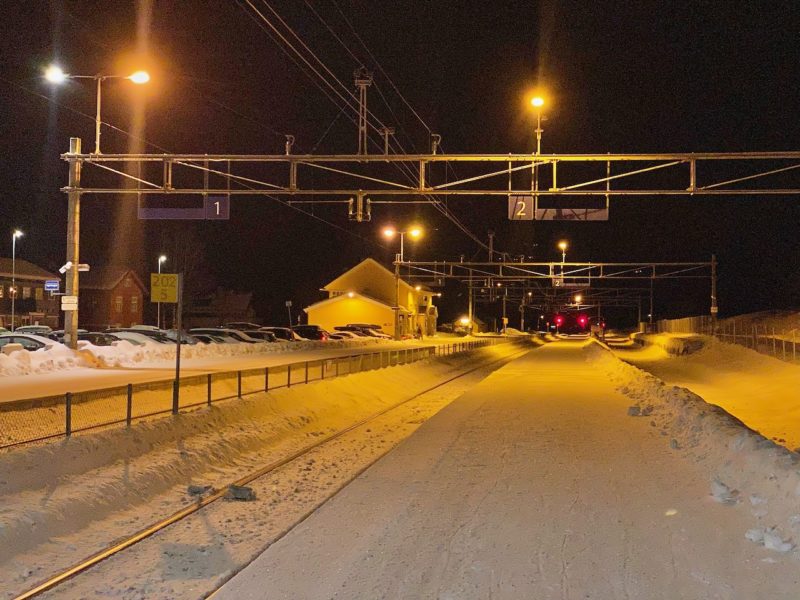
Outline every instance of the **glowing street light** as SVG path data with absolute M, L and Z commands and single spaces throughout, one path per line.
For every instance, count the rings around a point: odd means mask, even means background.
M 17 294 L 17 290 L 15 281 L 16 269 L 16 243 L 17 239 L 23 236 L 23 232 L 16 228 L 12 234 L 12 285 L 10 290 L 12 301 L 11 328 L 13 332 L 15 328 L 15 306 Z
M 574 296 L 574 301 L 576 305 L 580 305 L 580 304 L 582 301 L 582 295 L 578 294 Z
M 54 84 L 62 84 L 68 79 L 93 79 L 96 83 L 96 106 L 95 129 L 95 154 L 100 154 L 101 116 L 102 82 L 108 79 L 126 79 L 137 85 L 145 84 L 150 81 L 150 76 L 148 72 L 143 70 L 136 71 L 130 75 L 125 76 L 119 75 L 95 75 L 91 76 L 83 75 L 74 75 L 66 73 L 62 68 L 56 65 L 49 65 L 44 72 L 44 76 L 47 81 Z
M 422 228 L 418 226 L 413 226 L 404 231 L 400 231 L 391 226 L 386 226 L 381 233 L 388 239 L 393 239 L 396 235 L 400 237 L 400 248 L 399 261 L 404 262 L 404 239 L 406 235 L 415 240 L 420 238 L 423 234 Z
M 559 241 L 559 242 L 557 246 L 560 251 L 561 249 L 562 255 L 562 263 L 565 263 L 566 251 L 568 247 L 568 242 L 564 240 Z
M 398 260 L 395 261 L 395 304 L 394 309 L 395 313 L 394 318 L 394 339 L 401 340 L 400 323 L 400 308 L 399 304 L 400 290 L 400 282 L 399 267 L 400 263 L 404 262 L 404 240 L 406 233 L 413 239 L 418 239 L 422 236 L 423 232 L 422 228 L 416 225 L 410 227 L 404 231 L 400 231 L 392 226 L 383 227 L 382 234 L 388 239 L 392 239 L 396 236 L 400 236 L 400 252 L 397 256 Z

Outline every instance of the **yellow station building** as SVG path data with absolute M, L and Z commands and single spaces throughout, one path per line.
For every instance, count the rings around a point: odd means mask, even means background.
M 328 293 L 328 298 L 304 308 L 310 324 L 318 325 L 331 332 L 335 327 L 352 323 L 377 324 L 386 333 L 394 336 L 395 304 L 396 290 L 399 286 L 399 318 L 401 335 L 413 335 L 419 326 L 425 335 L 433 335 L 436 331 L 438 311 L 433 302 L 434 292 L 425 286 L 412 285 L 400 278 L 398 283 L 393 272 L 383 266 L 369 257 L 324 286 L 321 291 Z

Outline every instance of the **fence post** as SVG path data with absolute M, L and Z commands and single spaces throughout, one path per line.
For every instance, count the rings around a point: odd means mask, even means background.
M 785 362 L 786 358 L 785 335 L 785 331 L 782 331 L 782 340 L 781 338 L 782 344 L 782 353 L 783 359 Z
M 323 381 L 325 378 L 325 361 L 323 358 L 320 362 L 321 378 Z
M 736 321 L 734 318 L 733 323 L 733 343 L 735 344 L 737 343 L 736 332 Z
M 178 378 L 173 381 L 173 397 L 172 414 L 177 415 L 179 411 L 179 406 L 180 382 Z
M 126 417 L 126 426 L 129 427 L 131 426 L 132 418 L 132 406 L 133 388 L 133 384 L 127 384 L 127 394 Z
M 67 437 L 71 436 L 72 430 L 72 393 L 67 392 L 65 396 L 65 401 L 66 405 L 65 410 L 65 433 Z
M 752 328 L 753 344 L 753 349 L 757 351 L 757 326 L 754 324 Z
M 777 356 L 775 355 L 777 354 L 776 347 L 775 328 L 773 326 L 772 329 L 772 338 L 773 352 L 773 356 Z
M 242 397 L 242 373 L 240 369 L 238 372 L 237 370 L 237 397 L 240 398 Z
M 339 361 L 337 356 L 335 359 L 334 357 L 335 369 L 335 377 L 338 377 L 339 375 Z
M 269 389 L 269 366 L 265 367 L 264 390 L 266 393 Z
M 287 388 L 292 386 L 291 385 L 291 363 L 287 364 Z
M 211 406 L 212 400 L 212 374 L 208 372 L 207 377 L 207 402 L 208 406 Z
M 792 343 L 793 351 L 792 356 L 793 360 L 796 360 L 796 329 L 792 329 Z
M 309 362 L 307 361 L 305 361 L 305 384 L 308 384 L 309 378 Z

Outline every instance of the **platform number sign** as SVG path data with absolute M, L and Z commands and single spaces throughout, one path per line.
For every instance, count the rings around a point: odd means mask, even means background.
M 513 221 L 520 220 L 534 220 L 535 211 L 534 206 L 534 198 L 530 195 L 509 195 L 508 200 L 508 218 Z
M 178 303 L 179 274 L 151 273 L 151 302 L 156 303 Z

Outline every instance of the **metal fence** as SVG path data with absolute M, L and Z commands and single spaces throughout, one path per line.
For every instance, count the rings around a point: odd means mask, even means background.
M 657 321 L 657 332 L 682 333 L 692 333 L 712 336 L 724 342 L 737 344 L 785 361 L 796 362 L 800 356 L 800 332 L 797 328 L 789 329 L 756 322 L 746 316 L 718 321 L 715 327 L 710 317 L 706 316 Z
M 173 404 L 175 383 L 173 379 L 61 395 L 0 404 L 0 448 L 71 435 L 78 432 L 113 426 L 129 426 L 133 421 L 172 413 L 210 405 L 217 402 L 361 372 L 411 363 L 437 356 L 447 356 L 507 341 L 500 338 L 489 339 L 360 353 L 337 357 L 300 361 L 254 369 L 210 373 L 180 378 L 177 408 Z

